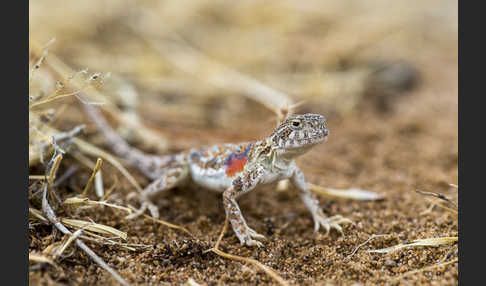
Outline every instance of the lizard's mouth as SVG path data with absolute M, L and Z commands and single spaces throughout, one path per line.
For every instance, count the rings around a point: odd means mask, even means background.
M 290 150 L 296 151 L 299 149 L 303 150 L 307 150 L 312 147 L 319 144 L 327 141 L 329 133 L 329 131 L 325 130 L 320 130 L 312 134 L 306 139 L 297 140 L 292 142 L 289 142 L 284 148 L 290 151 L 292 151 Z
M 326 142 L 328 138 L 329 134 L 329 130 L 325 128 L 324 129 L 318 130 L 318 131 L 314 133 L 312 137 L 313 141 L 316 141 L 316 143 Z

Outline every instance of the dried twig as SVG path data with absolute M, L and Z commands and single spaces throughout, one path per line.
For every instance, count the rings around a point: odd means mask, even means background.
M 440 199 L 444 201 L 445 201 L 451 205 L 457 210 L 458 208 L 457 204 L 447 197 L 445 195 L 437 193 L 423 191 L 418 189 L 415 191 L 420 194 L 428 196 L 432 196 Z
M 358 249 L 366 244 L 372 240 L 376 238 L 388 236 L 387 234 L 378 234 L 380 235 L 373 234 L 364 242 L 359 245 L 353 250 L 351 254 L 348 255 L 345 259 L 345 260 L 349 260 L 357 251 Z
M 80 249 L 81 249 L 89 256 L 99 265 L 113 276 L 120 284 L 125 285 L 129 285 L 118 273 L 107 264 L 95 253 L 81 240 L 78 238 L 74 241 Z M 58 230 L 67 235 L 72 235 L 71 231 L 68 230 L 57 218 L 53 210 L 50 206 L 47 199 L 47 183 L 44 188 L 42 203 L 42 209 L 45 216 Z

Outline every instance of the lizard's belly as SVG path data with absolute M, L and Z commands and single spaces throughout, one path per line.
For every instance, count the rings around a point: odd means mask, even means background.
M 196 165 L 192 165 L 190 169 L 193 182 L 200 186 L 214 191 L 223 192 L 231 186 L 234 177 L 228 177 L 224 169 L 217 170 L 213 169 L 203 169 Z
M 193 182 L 208 189 L 221 192 L 227 190 L 231 185 L 233 180 L 243 171 L 248 158 L 248 154 L 253 145 L 252 143 L 243 143 L 239 145 L 231 144 L 226 144 L 219 146 L 213 146 L 202 151 L 192 150 L 190 157 L 191 161 L 190 167 L 191 175 Z

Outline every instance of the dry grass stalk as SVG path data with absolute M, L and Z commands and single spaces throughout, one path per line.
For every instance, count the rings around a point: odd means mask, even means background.
M 383 199 L 383 196 L 379 194 L 373 192 L 355 188 L 341 190 L 324 187 L 308 183 L 310 190 L 319 195 L 330 198 L 334 198 L 349 199 L 365 201 L 374 200 L 379 200 Z
M 30 180 L 43 180 L 45 179 L 45 175 L 29 175 L 28 178 Z
M 39 220 L 45 223 L 46 223 L 50 222 L 43 216 L 41 211 L 38 210 L 33 208 L 29 208 L 29 217 L 35 219 Z
M 441 201 L 427 199 L 427 201 L 431 203 L 429 208 L 428 208 L 420 214 L 423 215 L 430 213 L 433 209 L 433 208 L 437 206 L 438 207 L 446 210 L 452 213 L 457 214 L 458 214 L 458 210 L 456 209 L 451 208 L 442 204 L 441 205 Z
M 95 176 L 95 191 L 98 198 L 100 198 L 104 196 L 104 191 L 103 184 L 102 173 L 100 169 Z
M 113 204 L 108 203 L 104 201 L 94 201 L 87 198 L 73 197 L 66 199 L 63 204 L 65 205 L 76 206 L 84 205 L 91 206 L 105 206 L 125 211 L 132 214 L 132 210 L 130 208 Z
M 136 251 L 135 247 L 136 248 L 150 248 L 154 246 L 152 245 L 140 244 L 128 243 L 124 243 L 117 241 L 104 237 L 94 238 L 89 236 L 81 235 L 80 238 L 94 242 L 103 245 L 118 246 L 127 250 L 132 251 Z
M 47 179 L 44 183 L 44 189 L 42 199 L 42 213 L 34 208 L 29 208 L 29 212 L 32 217 L 46 223 L 50 223 L 56 228 L 68 237 L 65 243 L 56 242 L 47 247 L 44 251 L 43 255 L 50 255 L 55 259 L 61 256 L 71 243 L 74 241 L 78 247 L 88 254 L 94 261 L 107 271 L 122 285 L 129 285 L 124 279 L 89 248 L 80 238 L 85 229 L 95 233 L 114 235 L 123 239 L 127 240 L 127 234 L 111 227 L 91 222 L 66 218 L 58 219 L 54 211 L 50 205 L 47 196 L 48 190 L 52 192 L 52 188 L 58 168 L 62 159 L 62 154 L 56 154 L 60 149 L 53 139 L 54 151 L 53 157 L 48 164 L 47 171 Z M 66 228 L 65 224 L 73 228 L 79 229 L 73 233 Z M 101 161 L 99 160 L 97 165 L 101 167 Z M 35 259 L 40 260 L 40 257 L 33 256 Z M 43 262 L 50 262 L 44 259 Z M 87 230 L 86 233 L 91 234 Z
M 38 101 L 29 105 L 29 109 L 31 109 L 38 106 L 52 102 L 56 100 L 72 96 L 75 96 L 82 92 L 80 91 L 77 91 L 69 93 L 52 96 L 51 96 L 44 100 L 40 101 Z
M 437 238 L 430 238 L 413 240 L 413 241 L 407 243 L 403 243 L 390 247 L 381 249 L 373 250 L 369 250 L 366 252 L 373 253 L 382 253 L 389 254 L 401 249 L 406 248 L 412 247 L 427 246 L 438 246 L 448 244 L 450 244 L 458 241 L 458 237 L 439 237 Z
M 228 217 L 226 217 L 224 225 L 222 230 L 216 242 L 214 247 L 206 251 L 212 251 L 218 255 L 228 259 L 233 260 L 250 263 L 266 273 L 275 280 L 281 285 L 288 286 L 289 284 L 273 270 L 257 260 L 250 258 L 229 254 L 224 252 L 219 249 L 219 245 L 225 233 L 228 226 Z
M 39 263 L 47 263 L 53 266 L 58 270 L 60 270 L 60 268 L 51 258 L 44 254 L 34 253 L 30 252 L 29 255 L 29 261 Z
M 92 232 L 110 235 L 114 235 L 123 239 L 124 240 L 126 240 L 128 236 L 126 232 L 123 232 L 116 229 L 115 228 L 100 224 L 81 220 L 65 218 L 61 218 L 60 221 L 64 224 L 72 228 L 81 229 L 85 229 Z
M 68 132 L 63 133 L 48 125 L 43 125 L 43 136 L 47 138 L 53 136 L 56 141 L 65 139 L 70 138 L 74 144 L 78 146 L 81 151 L 88 154 L 102 158 L 110 163 L 120 171 L 127 179 L 138 191 L 142 191 L 142 189 L 138 183 L 124 167 L 115 158 L 115 157 L 95 146 L 85 141 L 78 138 L 73 138 L 73 136 L 81 131 L 84 127 L 84 125 L 81 125 Z M 29 165 L 36 163 L 41 155 L 41 154 L 30 151 L 35 150 L 29 146 Z M 81 162 L 91 168 L 90 160 L 86 160 L 82 157 L 78 156 L 80 154 L 73 153 L 73 156 Z
M 48 246 L 42 251 L 42 254 L 47 255 L 52 258 L 54 259 L 58 258 L 55 255 L 56 251 L 67 241 L 67 235 L 65 235 L 61 241 L 57 241 L 52 243 Z
M 167 148 L 168 144 L 166 138 L 148 128 L 138 121 L 134 121 L 127 117 L 121 116 L 122 112 L 113 104 L 108 101 L 108 97 L 98 90 L 93 88 L 86 92 L 86 82 L 78 78 L 77 75 L 81 73 L 86 73 L 86 70 L 77 72 L 72 69 L 55 55 L 51 53 L 46 64 L 53 72 L 62 78 L 67 78 L 66 86 L 71 86 L 73 90 L 79 91 L 75 95 L 79 100 L 85 104 L 91 104 L 102 105 L 102 108 L 118 121 L 125 126 L 137 131 L 133 133 L 139 135 L 144 134 L 148 135 L 142 137 L 145 139 L 149 139 L 155 142 L 154 145 L 158 145 L 159 149 Z M 36 40 L 31 39 L 30 41 L 31 47 L 32 54 L 40 54 L 42 49 Z M 95 72 L 88 80 L 103 80 Z
M 457 211 L 458 207 L 456 203 L 449 198 L 442 194 L 432 192 L 428 192 L 417 189 L 416 192 L 422 195 L 435 197 L 446 202 L 450 205 L 455 209 L 455 213 L 457 213 Z
M 87 193 L 91 186 L 94 180 L 97 173 L 100 169 L 102 164 L 102 159 L 98 158 L 96 164 L 88 181 L 82 193 L 79 197 L 82 198 L 86 197 Z
M 48 164 L 48 166 L 51 166 L 48 172 L 49 173 L 47 181 L 48 191 L 49 189 L 49 194 L 52 200 L 56 200 L 59 205 L 62 205 L 61 200 L 52 187 L 53 185 L 54 180 L 61 161 L 63 158 L 62 154 L 60 154 L 56 155 L 57 147 L 57 145 L 55 145 L 55 139 L 53 143 L 55 146 L 55 151 L 54 156 Z
M 85 141 L 78 138 L 74 138 L 73 143 L 79 147 L 83 152 L 96 156 L 100 157 L 106 160 L 119 170 L 136 189 L 141 193 L 142 189 L 136 180 L 131 175 L 123 166 L 123 165 L 116 160 L 115 157 L 99 148 Z
M 47 57 L 48 53 L 48 49 L 50 45 L 51 45 L 55 42 L 55 38 L 53 38 L 42 48 L 42 52 L 39 58 L 35 64 L 32 67 L 29 74 L 29 88 L 34 76 L 35 71 L 38 70 Z M 30 53 L 30 48 L 29 51 Z
M 404 248 L 426 246 L 438 246 L 450 244 L 454 243 L 458 241 L 458 236 L 451 237 L 443 237 L 420 239 L 414 240 L 410 242 L 406 243 L 402 243 L 391 247 L 381 249 L 373 250 L 369 250 L 366 252 L 373 253 L 382 253 L 389 254 Z M 430 208 L 421 214 L 423 214 L 430 211 L 436 205 L 441 207 L 456 214 L 457 214 L 457 204 L 445 196 L 444 195 L 431 192 L 425 192 L 420 190 L 416 190 L 416 192 L 422 195 L 430 196 L 438 198 L 443 201 L 449 203 L 453 208 L 446 207 L 439 204 L 432 204 Z M 458 257 L 449 261 L 432 265 L 424 268 L 407 272 L 394 278 L 393 282 L 401 281 L 404 277 L 422 272 L 431 270 L 442 266 L 446 266 L 453 263 L 458 262 Z
M 53 164 L 49 172 L 48 180 L 48 184 L 51 185 L 54 183 L 55 177 L 59 166 L 61 161 L 63 158 L 62 154 L 58 154 L 53 160 Z

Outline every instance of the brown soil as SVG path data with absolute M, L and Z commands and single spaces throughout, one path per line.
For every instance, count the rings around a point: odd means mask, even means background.
M 441 193 L 453 198 L 458 192 L 448 184 L 457 184 L 458 173 L 457 76 L 457 46 L 441 43 L 444 47 L 425 52 L 420 49 L 405 53 L 421 73 L 421 85 L 394 103 L 389 112 L 378 112 L 374 105 L 366 102 L 348 113 L 332 112 L 333 108 L 311 103 L 299 107 L 298 112 L 329 112 L 329 126 L 331 133 L 329 140 L 298 160 L 309 182 L 323 186 L 343 189 L 357 187 L 383 194 L 385 200 L 372 202 L 321 199 L 321 206 L 328 215 L 340 214 L 354 221 L 356 225 L 345 225 L 343 237 L 333 230 L 328 236 L 322 231 L 314 234 L 312 219 L 292 187 L 282 192 L 270 187 L 252 192 L 238 200 L 249 226 L 268 237 L 262 248 L 241 246 L 230 229 L 226 232 L 220 248 L 227 253 L 253 258 L 270 267 L 291 284 L 302 285 L 458 285 L 458 263 L 395 279 L 405 273 L 459 257 L 457 244 L 403 249 L 390 254 L 372 254 L 366 250 L 383 248 L 420 238 L 458 236 L 458 215 L 437 207 L 425 214 L 431 203 L 430 199 L 416 193 L 416 189 Z M 128 232 L 128 242 L 146 244 L 152 247 L 134 251 L 87 242 L 89 246 L 131 284 L 170 285 L 184 284 L 190 278 L 203 285 L 277 285 L 273 279 L 250 264 L 229 260 L 206 250 L 213 246 L 221 230 L 225 218 L 220 195 L 192 186 L 172 190 L 157 200 L 160 210 L 161 219 L 186 227 L 195 237 L 142 218 L 126 221 L 124 212 L 107 208 L 93 208 L 76 213 L 73 218 L 87 219 Z M 252 140 L 266 136 L 274 126 L 273 115 L 256 103 L 243 100 L 239 117 L 228 117 L 230 128 L 192 124 L 180 125 L 163 119 L 142 101 L 139 113 L 145 121 L 169 139 L 172 152 L 192 146 L 207 144 Z M 30 285 L 68 284 L 73 285 L 116 285 L 115 280 L 81 251 L 77 250 L 57 263 L 61 270 L 48 266 L 29 272 Z M 119 177 L 121 184 L 110 201 L 124 205 L 136 203 L 125 198 L 134 189 L 111 164 L 104 163 L 102 170 L 106 188 L 113 184 L 113 174 Z M 30 232 L 30 251 L 39 252 L 61 237 L 50 237 L 52 226 L 36 225 Z M 58 190 L 64 198 L 79 192 L 73 186 L 83 187 L 92 172 L 83 167 Z M 65 130 L 80 122 L 88 122 L 74 105 L 75 112 L 58 124 L 59 129 Z M 94 135 L 95 127 L 89 126 L 84 138 L 106 148 Z M 385 234 L 389 236 L 374 239 L 349 256 L 357 246 L 374 234 Z M 70 62 L 68 55 L 83 54 L 74 50 L 58 48 L 63 59 Z M 60 174 L 77 161 L 68 156 L 61 165 Z M 128 168 L 144 187 L 148 182 L 136 169 Z M 43 173 L 41 166 L 31 166 L 31 174 Z M 139 84 L 140 94 L 150 88 Z

